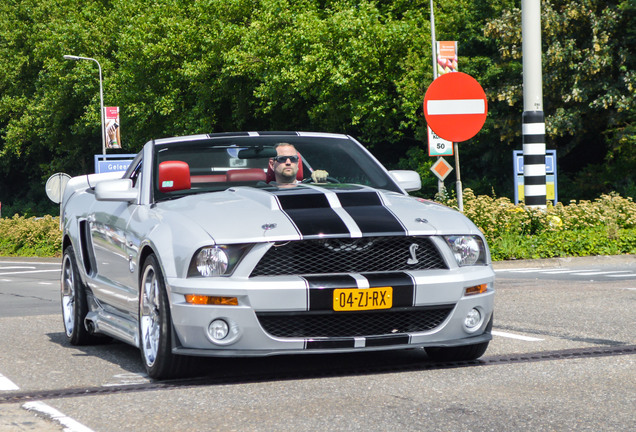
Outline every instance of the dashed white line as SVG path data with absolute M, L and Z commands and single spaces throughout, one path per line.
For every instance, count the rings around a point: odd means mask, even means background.
M 28 402 L 21 406 L 28 411 L 35 411 L 48 417 L 52 420 L 62 425 L 65 432 L 93 432 L 92 430 L 50 406 L 40 401 L 36 401 L 32 402 Z
M 609 275 L 619 273 L 630 273 L 630 271 L 583 271 L 577 274 L 580 275 L 588 276 L 592 275 Z
M 496 273 L 503 272 L 510 272 L 529 271 L 536 271 L 541 269 L 539 268 L 516 268 L 512 269 L 496 269 L 495 271 Z
M 543 341 L 543 339 L 526 336 L 509 333 L 505 332 L 497 331 L 492 331 L 492 335 L 502 337 L 520 340 L 531 342 L 534 342 Z
M 10 275 L 19 274 L 31 274 L 35 273 L 54 272 L 61 272 L 60 268 L 55 268 L 57 269 L 41 270 L 24 271 L 16 272 L 8 272 L 0 273 L 0 276 Z
M 63 426 L 65 432 L 93 432 L 92 430 L 41 401 L 36 401 L 32 402 L 28 402 L 21 407 L 30 411 L 35 411 L 50 418 L 53 421 L 57 422 Z M 12 391 L 19 390 L 19 387 L 3 375 L 0 373 L 0 391 Z

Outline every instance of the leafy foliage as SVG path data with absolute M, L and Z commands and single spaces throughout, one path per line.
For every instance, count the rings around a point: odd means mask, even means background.
M 636 3 L 632 0 L 607 1 L 593 0 L 550 0 L 542 2 L 543 84 L 544 106 L 548 144 L 558 149 L 560 167 L 564 172 L 561 183 L 563 195 L 587 198 L 614 190 L 633 196 L 635 191 L 636 154 L 634 122 L 636 118 L 636 59 L 634 55 L 636 19 Z M 484 32 L 496 41 L 499 48 L 502 70 L 519 67 L 521 56 L 520 9 L 514 7 L 498 18 L 489 20 Z M 522 88 L 518 76 L 502 74 L 500 84 L 494 93 L 497 100 L 503 101 L 520 111 L 522 104 Z M 502 121 L 502 140 L 509 141 L 517 136 L 520 129 L 510 119 Z M 511 109 L 503 118 L 508 118 L 514 113 Z
M 498 198 L 486 195 L 476 196 L 472 190 L 466 189 L 464 193 L 464 214 L 472 220 L 486 236 L 494 260 L 544 258 L 553 257 L 599 255 L 632 254 L 636 253 L 636 203 L 630 198 L 624 198 L 615 193 L 604 195 L 593 201 L 583 200 L 565 205 L 559 203 L 544 210 L 526 208 L 521 205 L 515 205 L 507 198 Z M 447 205 L 457 208 L 456 198 L 448 198 L 441 201 Z
M 68 0 L 5 0 L 0 3 L 0 199 L 9 213 L 40 214 L 57 212 L 44 195 L 44 181 L 57 171 L 75 175 L 93 171 L 93 156 L 101 150 L 98 68 L 96 62 L 64 60 L 64 53 L 96 58 L 102 67 L 105 106 L 121 106 L 123 152 L 137 152 L 149 139 L 174 135 L 243 130 L 293 129 L 350 133 L 366 144 L 387 166 L 414 166 L 434 191 L 435 182 L 424 150 L 426 131 L 421 105 L 426 89 L 432 80 L 429 0 L 369 0 L 103 0 L 87 2 Z M 630 197 L 636 192 L 636 148 L 634 88 L 636 77 L 634 59 L 636 6 L 633 0 L 543 0 L 544 90 L 548 130 L 548 146 L 558 148 L 560 198 L 585 200 L 613 190 Z M 460 70 L 478 78 L 489 97 L 489 117 L 480 135 L 461 145 L 463 183 L 479 192 L 512 196 L 511 150 L 520 147 L 521 111 L 520 13 L 517 0 L 437 0 L 435 4 L 437 40 L 459 40 Z
M 60 248 L 62 237 L 60 227 L 60 222 L 58 217 L 46 216 L 42 218 L 27 218 L 17 215 L 12 218 L 0 218 L 0 256 L 61 256 Z
M 544 211 L 528 209 L 511 203 L 509 199 L 489 196 L 476 196 L 472 190 L 466 189 L 464 193 L 464 212 L 483 232 L 489 244 L 493 260 L 526 259 L 596 255 L 636 254 L 636 203 L 630 198 L 624 198 L 616 194 L 604 195 L 593 201 L 572 202 L 568 205 L 559 204 Z M 59 218 L 48 216 L 41 218 L 26 218 L 16 215 L 12 218 L 0 218 L 0 256 L 60 256 L 61 232 L 59 228 Z M 456 209 L 457 203 L 453 198 L 447 198 L 439 201 Z

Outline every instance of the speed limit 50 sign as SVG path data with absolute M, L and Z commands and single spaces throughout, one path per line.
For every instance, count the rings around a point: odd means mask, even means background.
M 433 157 L 438 156 L 451 156 L 454 154 L 453 149 L 453 143 L 440 137 L 428 126 L 428 142 L 429 156 Z

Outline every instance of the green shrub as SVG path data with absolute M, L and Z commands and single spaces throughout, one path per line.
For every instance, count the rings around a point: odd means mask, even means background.
M 636 254 L 636 205 L 631 198 L 624 198 L 614 193 L 604 195 L 593 201 L 570 202 L 567 206 L 559 203 L 555 206 L 550 205 L 544 210 L 526 208 L 522 205 L 515 205 L 507 198 L 499 198 L 488 196 L 476 196 L 471 189 L 465 189 L 464 193 L 464 214 L 472 220 L 484 234 L 489 244 L 493 260 L 527 259 L 574 256 Z M 61 234 L 58 217 L 27 218 L 16 215 L 12 218 L 0 218 L 0 256 L 59 256 L 61 252 Z M 438 201 L 446 205 L 457 208 L 457 200 L 451 197 L 437 196 Z
M 566 206 L 558 202 L 556 206 L 549 205 L 546 210 L 526 208 L 522 205 L 515 205 L 507 198 L 499 198 L 488 196 L 475 196 L 471 189 L 466 189 L 463 193 L 464 214 L 472 220 L 484 234 L 489 244 L 493 260 L 546 258 L 554 257 L 598 255 L 636 254 L 636 203 L 630 198 L 624 198 L 614 193 L 604 195 L 593 201 L 571 202 Z M 457 199 L 450 197 L 439 196 L 438 200 L 446 205 L 457 208 Z
M 12 218 L 0 218 L 0 256 L 37 256 L 44 257 L 59 256 L 61 247 L 61 234 L 59 217 L 46 216 L 39 218 L 34 217 L 26 218 L 16 215 Z

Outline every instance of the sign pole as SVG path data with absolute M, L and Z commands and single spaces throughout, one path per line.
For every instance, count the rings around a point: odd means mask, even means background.
M 453 142 L 455 158 L 456 180 L 456 190 L 458 206 L 459 211 L 463 213 L 463 197 L 461 177 L 460 173 L 459 154 L 459 147 L 457 142 Z
M 543 109 L 542 90 L 541 28 L 540 0 L 521 0 L 522 14 L 522 52 L 523 74 L 523 99 L 522 132 L 524 167 L 524 202 L 527 207 L 533 208 L 546 209 L 547 196 L 546 185 L 546 159 L 545 126 Z
M 437 68 L 436 42 L 435 24 L 434 13 L 434 7 L 433 0 L 430 0 L 430 15 L 431 37 L 432 58 L 433 74 L 433 81 L 438 77 Z M 445 188 L 443 180 L 438 178 L 438 192 L 441 196 Z M 438 162 L 441 157 L 440 157 L 437 158 Z

